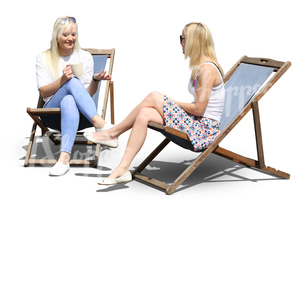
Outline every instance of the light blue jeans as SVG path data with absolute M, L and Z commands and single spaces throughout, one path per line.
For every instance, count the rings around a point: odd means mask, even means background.
M 87 91 L 84 86 L 78 78 L 73 77 L 60 88 L 53 96 L 44 106 L 44 108 L 61 108 L 61 113 L 60 124 L 55 125 L 55 121 L 53 118 L 53 126 L 51 126 L 51 120 L 47 119 L 47 126 L 52 128 L 61 130 L 62 138 L 61 147 L 61 151 L 67 152 L 71 154 L 71 152 L 76 136 L 79 125 L 80 116 L 80 112 L 84 115 L 86 119 L 90 122 L 93 117 L 98 114 L 96 108 L 95 104 L 89 93 Z M 61 128 L 54 128 L 59 127 Z

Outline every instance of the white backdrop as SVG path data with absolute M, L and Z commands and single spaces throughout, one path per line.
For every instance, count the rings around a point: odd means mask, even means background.
M 155 0 L 145 3 L 141 1 L 45 1 L 41 2 L 16 0 L 1 8 L 1 95 L 2 109 L 1 126 L 3 133 L 1 148 L 2 169 L 0 219 L 0 298 L 4 300 L 43 299 L 214 299 L 299 299 L 299 197 L 298 152 L 297 146 L 299 110 L 298 76 L 299 60 L 299 28 L 296 4 L 291 0 L 276 3 L 272 1 L 188 1 L 177 3 L 173 1 Z M 82 47 L 97 48 L 116 48 L 116 55 L 114 69 L 116 122 L 121 121 L 151 90 L 157 90 L 181 101 L 191 101 L 191 96 L 187 93 L 188 70 L 179 42 L 179 36 L 185 24 L 194 21 L 207 23 L 213 35 L 218 59 L 225 72 L 243 55 L 292 61 L 292 67 L 262 100 L 260 106 L 266 160 L 272 166 L 292 174 L 289 181 L 274 180 L 243 170 L 249 180 L 238 182 L 205 183 L 166 197 L 162 192 L 134 182 L 127 188 L 98 194 L 95 178 L 99 175 L 96 171 L 86 178 L 69 174 L 57 180 L 49 179 L 45 168 L 22 168 L 25 149 L 32 122 L 26 113 L 26 106 L 35 107 L 38 97 L 35 74 L 35 61 L 37 54 L 48 48 L 54 21 L 61 15 L 75 16 L 79 25 L 79 40 Z M 247 116 L 221 145 L 254 157 L 252 116 Z

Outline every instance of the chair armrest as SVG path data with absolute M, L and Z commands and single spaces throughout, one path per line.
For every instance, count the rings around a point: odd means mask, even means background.
M 27 108 L 27 113 L 34 115 L 53 114 L 60 114 L 61 111 L 60 108 Z

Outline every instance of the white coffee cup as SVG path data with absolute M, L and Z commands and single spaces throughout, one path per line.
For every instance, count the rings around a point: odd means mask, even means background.
M 83 64 L 82 62 L 78 62 L 78 63 L 71 64 L 71 66 L 73 73 L 75 77 L 79 77 L 83 75 Z

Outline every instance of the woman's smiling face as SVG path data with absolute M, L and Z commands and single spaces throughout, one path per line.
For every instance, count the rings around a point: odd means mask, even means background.
M 60 53 L 61 56 L 66 56 L 71 55 L 73 51 L 74 45 L 77 39 L 77 34 L 76 27 L 74 24 L 69 30 L 65 29 L 61 36 L 58 40 L 58 49 Z

